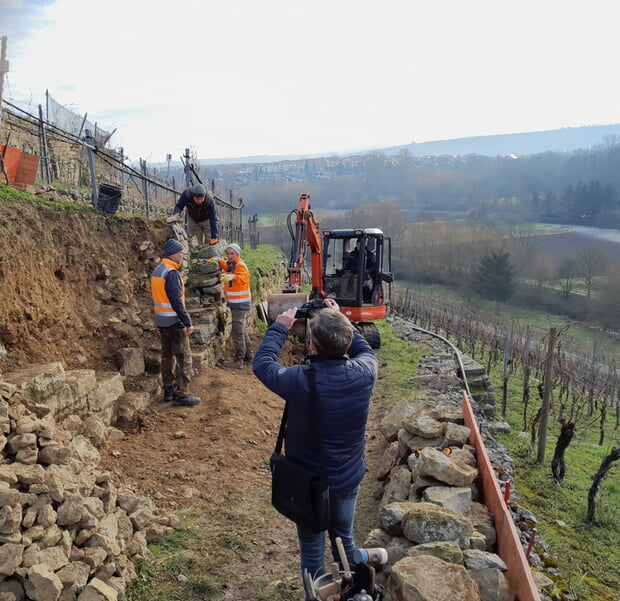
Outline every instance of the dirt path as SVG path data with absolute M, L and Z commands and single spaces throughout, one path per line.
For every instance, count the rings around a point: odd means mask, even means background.
M 174 407 L 160 402 L 155 404 L 136 429 L 122 440 L 109 443 L 103 452 L 103 467 L 115 472 L 126 481 L 134 481 L 136 489 L 154 499 L 164 509 L 190 511 L 201 532 L 200 552 L 205 566 L 216 570 L 227 584 L 222 594 L 208 598 L 217 600 L 254 601 L 261 599 L 303 600 L 296 534 L 292 523 L 278 515 L 270 504 L 270 477 L 268 463 L 275 441 L 283 404 L 280 398 L 270 392 L 258 381 L 248 368 L 232 371 L 216 368 L 203 369 L 193 379 L 191 390 L 204 400 L 195 408 Z M 375 479 L 367 475 L 362 486 L 356 531 L 359 544 L 376 520 Z M 373 462 L 373 450 L 381 443 L 370 421 L 368 435 L 369 464 Z

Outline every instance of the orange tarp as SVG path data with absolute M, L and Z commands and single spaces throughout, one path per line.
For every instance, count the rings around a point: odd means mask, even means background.
M 40 156 L 24 153 L 17 148 L 10 146 L 0 145 L 0 155 L 2 155 L 4 166 L 8 179 L 8 184 L 20 187 L 24 187 L 28 185 L 34 185 L 36 178 Z M 0 175 L 1 183 L 6 183 L 4 175 Z

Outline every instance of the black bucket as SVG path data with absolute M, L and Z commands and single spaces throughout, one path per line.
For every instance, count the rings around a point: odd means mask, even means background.
M 107 213 L 116 213 L 118 209 L 122 196 L 122 189 L 113 185 L 102 183 L 99 186 L 97 204 L 97 208 Z

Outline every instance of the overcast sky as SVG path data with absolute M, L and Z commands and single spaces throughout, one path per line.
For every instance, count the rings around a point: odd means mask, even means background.
M 176 161 L 187 147 L 203 158 L 343 152 L 368 148 L 454 138 L 620 123 L 620 82 L 618 77 L 617 0 L 305 0 L 33 0 L 0 0 L 0 35 L 6 35 L 10 69 L 4 84 L 4 97 L 10 101 L 30 100 L 35 113 L 47 90 L 58 101 L 109 131 L 116 129 L 111 145 L 123 148 L 130 160 L 164 161 L 169 152 Z

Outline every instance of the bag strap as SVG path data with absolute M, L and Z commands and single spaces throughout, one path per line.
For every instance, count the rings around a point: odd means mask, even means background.
M 317 431 L 319 439 L 320 445 L 321 473 L 322 478 L 326 481 L 326 475 L 323 438 L 323 431 L 321 423 L 318 417 L 319 411 L 313 411 L 312 414 L 313 429 Z M 315 398 L 320 409 L 320 398 L 317 391 L 316 382 L 316 373 L 313 365 L 303 367 L 309 383 L 309 389 L 311 396 Z M 285 437 L 285 430 L 288 412 L 288 400 L 284 407 L 279 431 L 275 449 L 275 453 L 281 453 L 283 444 Z
M 276 453 L 281 453 L 282 448 L 284 439 L 286 421 L 287 421 L 288 406 L 288 402 L 286 402 L 283 411 L 280 427 L 276 444 L 274 451 Z

